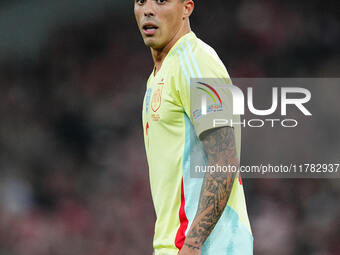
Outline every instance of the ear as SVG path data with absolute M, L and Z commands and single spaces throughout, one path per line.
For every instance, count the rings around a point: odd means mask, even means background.
M 192 13 L 194 9 L 194 4 L 193 0 L 184 0 L 184 10 L 183 19 L 185 19 L 189 17 L 190 17 L 190 16 Z

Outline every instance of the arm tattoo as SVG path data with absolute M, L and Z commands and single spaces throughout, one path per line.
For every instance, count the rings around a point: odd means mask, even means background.
M 205 174 L 201 190 L 197 213 L 185 241 L 184 245 L 192 249 L 200 249 L 203 243 L 207 238 L 215 226 L 221 215 L 228 201 L 236 173 L 225 171 L 212 173 L 208 172 Z M 208 157 L 209 165 L 212 166 L 217 164 L 221 166 L 239 166 L 239 162 L 236 151 L 234 132 L 233 128 L 229 127 L 223 127 L 206 131 L 201 136 L 201 140 Z

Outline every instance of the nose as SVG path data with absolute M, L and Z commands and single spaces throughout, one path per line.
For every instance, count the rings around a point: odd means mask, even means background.
M 144 16 L 146 17 L 150 17 L 155 15 L 153 3 L 155 1 L 150 0 L 147 0 L 144 5 Z

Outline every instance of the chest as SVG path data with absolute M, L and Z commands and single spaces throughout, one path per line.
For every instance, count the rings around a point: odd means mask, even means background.
M 147 89 L 144 97 L 143 106 L 143 121 L 144 123 L 148 122 L 148 125 L 158 126 L 171 125 L 176 125 L 177 122 L 180 121 L 179 118 L 183 118 L 183 109 L 173 84 L 171 83 L 173 82 L 170 76 L 165 74 L 160 73 L 156 77 L 152 77 L 149 79 Z

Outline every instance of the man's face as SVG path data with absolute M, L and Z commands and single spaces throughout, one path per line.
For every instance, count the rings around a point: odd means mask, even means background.
M 146 45 L 154 49 L 161 49 L 165 47 L 174 37 L 181 27 L 183 23 L 184 6 L 184 2 L 180 0 L 135 0 L 134 11 L 138 26 L 143 38 Z

